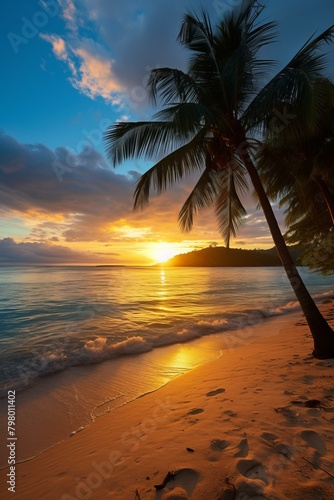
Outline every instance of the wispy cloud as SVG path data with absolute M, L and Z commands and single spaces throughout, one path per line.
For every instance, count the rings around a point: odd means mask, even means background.
M 65 40 L 59 36 L 56 35 L 40 34 L 40 37 L 51 44 L 53 52 L 56 57 L 61 60 L 65 60 L 65 62 L 68 58 L 68 57 Z
M 73 1 L 74 0 L 61 0 L 60 3 L 62 11 L 62 16 L 69 32 L 67 44 L 62 37 L 54 35 L 42 35 L 42 38 L 52 44 L 52 48 L 55 55 L 59 60 L 65 61 L 68 65 L 72 75 L 69 80 L 74 87 L 90 98 L 102 97 L 111 104 L 118 105 L 121 103 L 120 92 L 123 90 L 114 73 L 113 68 L 114 62 L 109 54 L 104 47 L 94 40 L 84 37 L 80 37 L 79 32 L 79 27 L 81 23 L 79 13 Z
M 122 88 L 115 75 L 113 69 L 114 62 L 106 52 L 104 48 L 95 41 L 85 38 L 79 41 L 77 40 L 71 43 L 67 43 L 63 38 L 53 34 L 41 34 L 40 37 L 47 42 L 51 44 L 53 53 L 57 59 L 66 63 L 71 73 L 69 80 L 73 86 L 75 88 L 92 99 L 99 97 L 104 98 L 107 102 L 118 106 L 122 104 Z
M 62 16 L 66 23 L 67 28 L 73 33 L 77 33 L 78 29 L 79 19 L 78 11 L 73 1 L 74 0 L 58 0 L 58 3 L 59 1 L 62 12 Z
M 121 94 L 122 88 L 117 79 L 113 71 L 113 62 L 98 43 L 88 39 L 84 39 L 78 48 L 73 49 L 73 53 L 76 55 L 79 61 L 79 67 L 78 71 L 70 80 L 73 86 L 84 94 L 93 99 L 99 96 L 103 97 L 107 101 L 113 104 L 117 105 L 121 104 Z
M 46 41 L 51 44 L 53 52 L 57 59 L 65 62 L 68 66 L 73 76 L 77 76 L 77 72 L 74 61 L 71 58 L 69 50 L 64 39 L 56 35 L 48 34 L 40 34 L 40 37 Z

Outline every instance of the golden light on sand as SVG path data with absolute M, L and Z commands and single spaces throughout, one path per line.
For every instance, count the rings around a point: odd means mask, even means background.
M 166 356 L 162 363 L 170 368 L 168 369 L 182 372 L 183 370 L 192 368 L 198 364 L 200 357 L 203 353 L 203 349 L 187 346 L 189 345 L 180 344 L 171 352 Z M 182 341 L 182 336 L 180 336 L 180 340 Z
M 159 242 L 157 243 L 153 243 L 150 248 L 150 253 L 155 262 L 160 263 L 166 262 L 168 260 L 179 253 L 180 253 L 179 249 L 172 243 L 164 242 Z

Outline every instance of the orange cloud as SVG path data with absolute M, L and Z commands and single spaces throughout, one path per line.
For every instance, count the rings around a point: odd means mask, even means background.
M 41 34 L 40 37 L 51 44 L 53 52 L 56 58 L 66 63 L 70 70 L 72 75 L 69 79 L 74 88 L 78 89 L 82 93 L 93 99 L 99 96 L 114 105 L 120 105 L 122 102 L 121 92 L 124 90 L 114 74 L 113 67 L 114 62 L 100 44 L 90 39 L 75 40 L 70 43 L 66 43 L 64 39 L 56 35 L 48 34 Z M 122 120 L 128 119 L 128 115 L 123 115 Z
M 65 60 L 66 61 L 68 57 L 66 48 L 66 44 L 64 40 L 60 37 L 55 35 L 40 34 L 40 37 L 51 44 L 52 45 L 52 49 L 56 57 L 61 60 Z
M 62 16 L 65 21 L 67 26 L 70 30 L 75 32 L 77 29 L 77 10 L 72 0 L 59 0 L 62 11 Z
M 66 43 L 61 37 L 55 35 L 41 34 L 40 37 L 52 45 L 52 50 L 57 59 L 66 62 L 73 75 L 77 75 L 77 71 L 74 63 L 71 59 Z
M 120 94 L 122 89 L 113 72 L 113 62 L 106 56 L 98 52 L 98 44 L 90 42 L 90 43 L 73 50 L 74 54 L 80 59 L 80 65 L 78 71 L 78 75 L 71 78 L 71 82 L 73 86 L 89 97 L 94 99 L 95 97 L 100 96 L 114 104 L 121 104 Z

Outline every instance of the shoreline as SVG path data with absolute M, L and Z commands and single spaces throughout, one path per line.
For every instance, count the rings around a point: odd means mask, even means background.
M 16 392 L 20 411 L 16 417 L 18 428 L 22 429 L 17 459 L 17 463 L 23 463 L 43 454 L 93 424 L 95 420 L 163 387 L 179 376 L 222 356 L 223 352 L 253 341 L 257 338 L 266 335 L 267 323 L 274 325 L 275 331 L 290 318 L 294 315 L 298 317 L 300 313 L 293 311 L 268 317 L 251 315 L 241 321 L 239 329 L 216 332 L 184 342 L 157 347 L 147 352 L 123 356 L 96 364 L 71 367 L 66 370 L 54 373 L 38 379 L 37 383 L 22 391 Z M 0 403 L 0 421 L 5 422 L 7 409 L 6 398 L 1 398 Z M 0 426 L 0 442 L 4 442 L 6 438 L 6 426 Z M 0 471 L 6 467 L 6 458 L 3 454 L 0 458 Z M 37 433 L 39 437 L 37 443 L 34 437 Z M 136 370 L 135 377 L 131 373 Z
M 24 429 L 21 433 L 18 463 L 22 463 L 41 455 L 91 425 L 98 419 L 163 387 L 175 378 L 196 367 L 218 358 L 220 354 L 215 347 L 205 347 L 196 345 L 198 340 L 201 345 L 201 339 L 196 339 L 185 343 L 162 346 L 146 353 L 123 356 L 94 365 L 87 365 L 72 367 L 67 370 L 51 374 L 38 380 L 36 384 L 22 391 L 16 392 L 16 399 L 20 409 L 16 417 L 18 428 Z M 3 397 L 0 401 L 0 422 L 5 422 L 7 411 L 7 399 Z M 0 425 L 0 443 L 6 440 L 6 425 Z M 0 457 L 0 471 L 6 467 L 6 458 L 3 453 Z M 34 440 L 35 433 L 39 433 L 39 441 Z M 136 381 L 138 373 L 141 381 Z M 172 362 L 174 366 L 167 366 Z M 136 368 L 137 372 L 132 373 Z
M 332 375 L 333 359 L 321 362 L 311 358 L 312 343 L 300 313 L 290 313 L 253 326 L 236 339 L 229 338 L 230 347 L 219 358 L 201 365 L 173 379 L 165 385 L 120 407 L 97 419 L 85 429 L 27 462 L 16 465 L 18 499 L 52 498 L 65 500 L 70 498 L 155 499 L 186 499 L 221 498 L 228 500 L 232 487 L 224 482 L 226 476 L 238 491 L 248 495 L 274 499 L 327 498 L 334 495 L 334 481 L 322 469 L 334 473 L 334 444 L 331 414 L 334 410 L 334 392 L 328 383 Z M 178 471 L 174 481 L 169 481 L 161 491 L 156 491 L 153 485 L 162 481 L 170 470 Z M 323 409 L 305 407 L 303 401 L 318 399 L 328 406 Z M 333 323 L 334 311 L 331 303 L 319 305 Z M 297 484 L 288 484 L 292 469 L 300 480 Z M 298 487 L 304 490 L 300 497 L 289 493 Z M 307 473 L 313 477 L 312 484 L 300 477 Z M 10 492 L 4 490 L 2 498 L 9 498 Z M 212 344 L 213 339 L 206 337 L 205 344 Z M 6 468 L 0 474 L 5 476 Z

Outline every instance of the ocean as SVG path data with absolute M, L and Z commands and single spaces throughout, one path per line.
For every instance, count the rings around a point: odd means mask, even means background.
M 127 267 L 0 267 L 0 395 L 4 396 L 8 389 L 22 390 L 37 382 L 44 375 L 65 370 L 73 366 L 94 364 L 132 354 L 144 353 L 165 345 L 187 342 L 192 339 L 218 332 L 222 333 L 255 323 L 266 317 L 282 314 L 299 308 L 282 268 L 195 268 Z M 300 268 L 302 278 L 315 298 L 325 298 L 334 291 L 334 277 L 324 277 Z
M 176 376 L 196 366 L 225 355 L 238 344 L 253 341 L 259 333 L 258 325 L 263 322 L 264 328 L 259 334 L 278 334 L 281 322 L 266 324 L 267 318 L 281 316 L 283 323 L 286 313 L 300 310 L 283 270 L 278 268 L 172 268 L 153 267 L 0 267 L 0 420 L 6 423 L 7 407 L 7 391 L 16 391 L 17 416 L 16 422 L 19 439 L 18 461 L 29 459 L 91 424 L 95 420 L 118 407 L 159 388 Z M 323 277 L 300 268 L 301 276 L 315 299 L 322 301 L 333 297 L 334 277 Z M 6 439 L 6 425 L 0 425 L 0 439 Z M 0 454 L 0 468 L 6 466 L 6 457 Z

